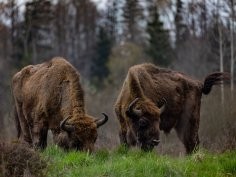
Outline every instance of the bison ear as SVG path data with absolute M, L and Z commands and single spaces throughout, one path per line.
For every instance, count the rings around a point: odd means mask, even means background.
M 95 122 L 97 126 L 97 128 L 105 124 L 108 120 L 108 116 L 104 113 L 101 113 L 105 116 L 104 117 L 103 119 L 96 119 Z
M 161 114 L 165 111 L 167 103 L 166 99 L 164 98 L 162 98 L 161 103 L 162 101 L 162 106 L 158 109 L 160 109 L 160 114 Z

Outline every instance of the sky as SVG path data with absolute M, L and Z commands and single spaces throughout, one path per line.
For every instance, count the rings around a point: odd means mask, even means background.
M 100 9 L 104 9 L 108 0 L 91 0 L 96 3 L 98 8 Z

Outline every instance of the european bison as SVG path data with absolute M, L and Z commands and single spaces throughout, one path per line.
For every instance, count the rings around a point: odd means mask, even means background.
M 168 134 L 173 127 L 176 131 L 178 136 L 185 146 L 187 153 L 191 153 L 199 144 L 199 139 L 198 134 L 200 115 L 200 107 L 202 94 L 209 94 L 213 85 L 220 84 L 225 79 L 229 78 L 228 74 L 218 72 L 208 75 L 203 82 L 193 79 L 182 73 L 158 67 L 152 64 L 140 64 L 130 68 L 122 88 L 115 105 L 115 111 L 120 124 L 120 142 L 130 146 L 138 146 L 145 150 L 152 150 L 160 141 L 160 130 L 162 130 Z
M 58 145 L 66 149 L 92 150 L 97 137 L 97 128 L 104 124 L 108 119 L 107 115 L 103 114 L 105 117 L 102 119 L 96 119 L 85 113 L 84 94 L 80 84 L 80 76 L 76 69 L 68 62 L 65 59 L 57 57 L 47 62 L 36 65 L 30 65 L 25 67 L 19 72 L 14 75 L 12 81 L 12 87 L 16 110 L 15 116 L 18 134 L 18 138 L 23 141 L 40 148 L 45 148 L 47 144 L 47 134 L 49 129 L 52 131 L 54 140 Z

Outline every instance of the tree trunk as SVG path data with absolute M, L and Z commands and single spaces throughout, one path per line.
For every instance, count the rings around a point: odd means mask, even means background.
M 223 60 L 223 46 L 222 31 L 221 26 L 222 24 L 220 19 L 219 6 L 220 8 L 219 4 L 219 0 L 217 1 L 218 15 L 218 25 L 219 41 L 219 46 L 220 62 L 220 72 L 223 72 L 224 71 Z M 223 108 L 224 106 L 224 86 L 225 85 L 221 84 L 221 102 Z
M 36 41 L 37 40 L 33 39 L 32 44 L 32 54 L 33 64 L 36 64 L 37 62 L 37 52 L 36 45 Z
M 223 60 L 223 44 L 222 35 L 221 24 L 218 24 L 219 38 L 219 44 L 220 46 L 219 51 L 220 49 L 219 53 L 220 51 L 220 72 L 223 72 L 224 71 Z M 224 105 L 224 86 L 225 85 L 221 84 L 221 102 L 223 108 Z
M 231 98 L 233 98 L 234 94 L 233 95 L 234 85 L 234 1 L 231 1 L 231 11 L 232 15 L 231 24 L 230 32 L 231 44 Z

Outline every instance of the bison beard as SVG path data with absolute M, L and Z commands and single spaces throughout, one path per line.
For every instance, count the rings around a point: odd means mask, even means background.
M 190 153 L 199 146 L 199 141 L 198 133 L 200 117 L 200 107 L 202 94 L 209 94 L 213 85 L 221 84 L 225 80 L 229 80 L 229 74 L 219 72 L 210 74 L 206 77 L 204 82 L 193 79 L 182 73 L 158 67 L 151 64 L 141 64 L 130 68 L 122 88 L 115 105 L 115 111 L 120 124 L 120 139 L 121 143 L 130 146 L 138 146 L 144 150 L 152 150 L 154 146 L 158 145 L 160 141 L 159 136 L 161 130 L 168 134 L 171 129 L 175 129 L 179 138 L 185 146 L 187 153 Z
M 107 115 L 103 113 L 104 117 L 103 119 L 96 119 L 86 113 L 84 107 L 84 95 L 80 83 L 80 76 L 76 69 L 69 63 L 65 59 L 57 57 L 47 62 L 40 64 L 27 66 L 13 76 L 12 83 L 13 95 L 15 103 L 15 118 L 18 137 L 22 141 L 39 148 L 45 148 L 47 144 L 47 133 L 49 129 L 52 130 L 54 142 L 65 149 L 70 149 L 72 148 L 80 150 L 92 150 L 97 137 L 97 128 L 106 123 L 108 119 Z

